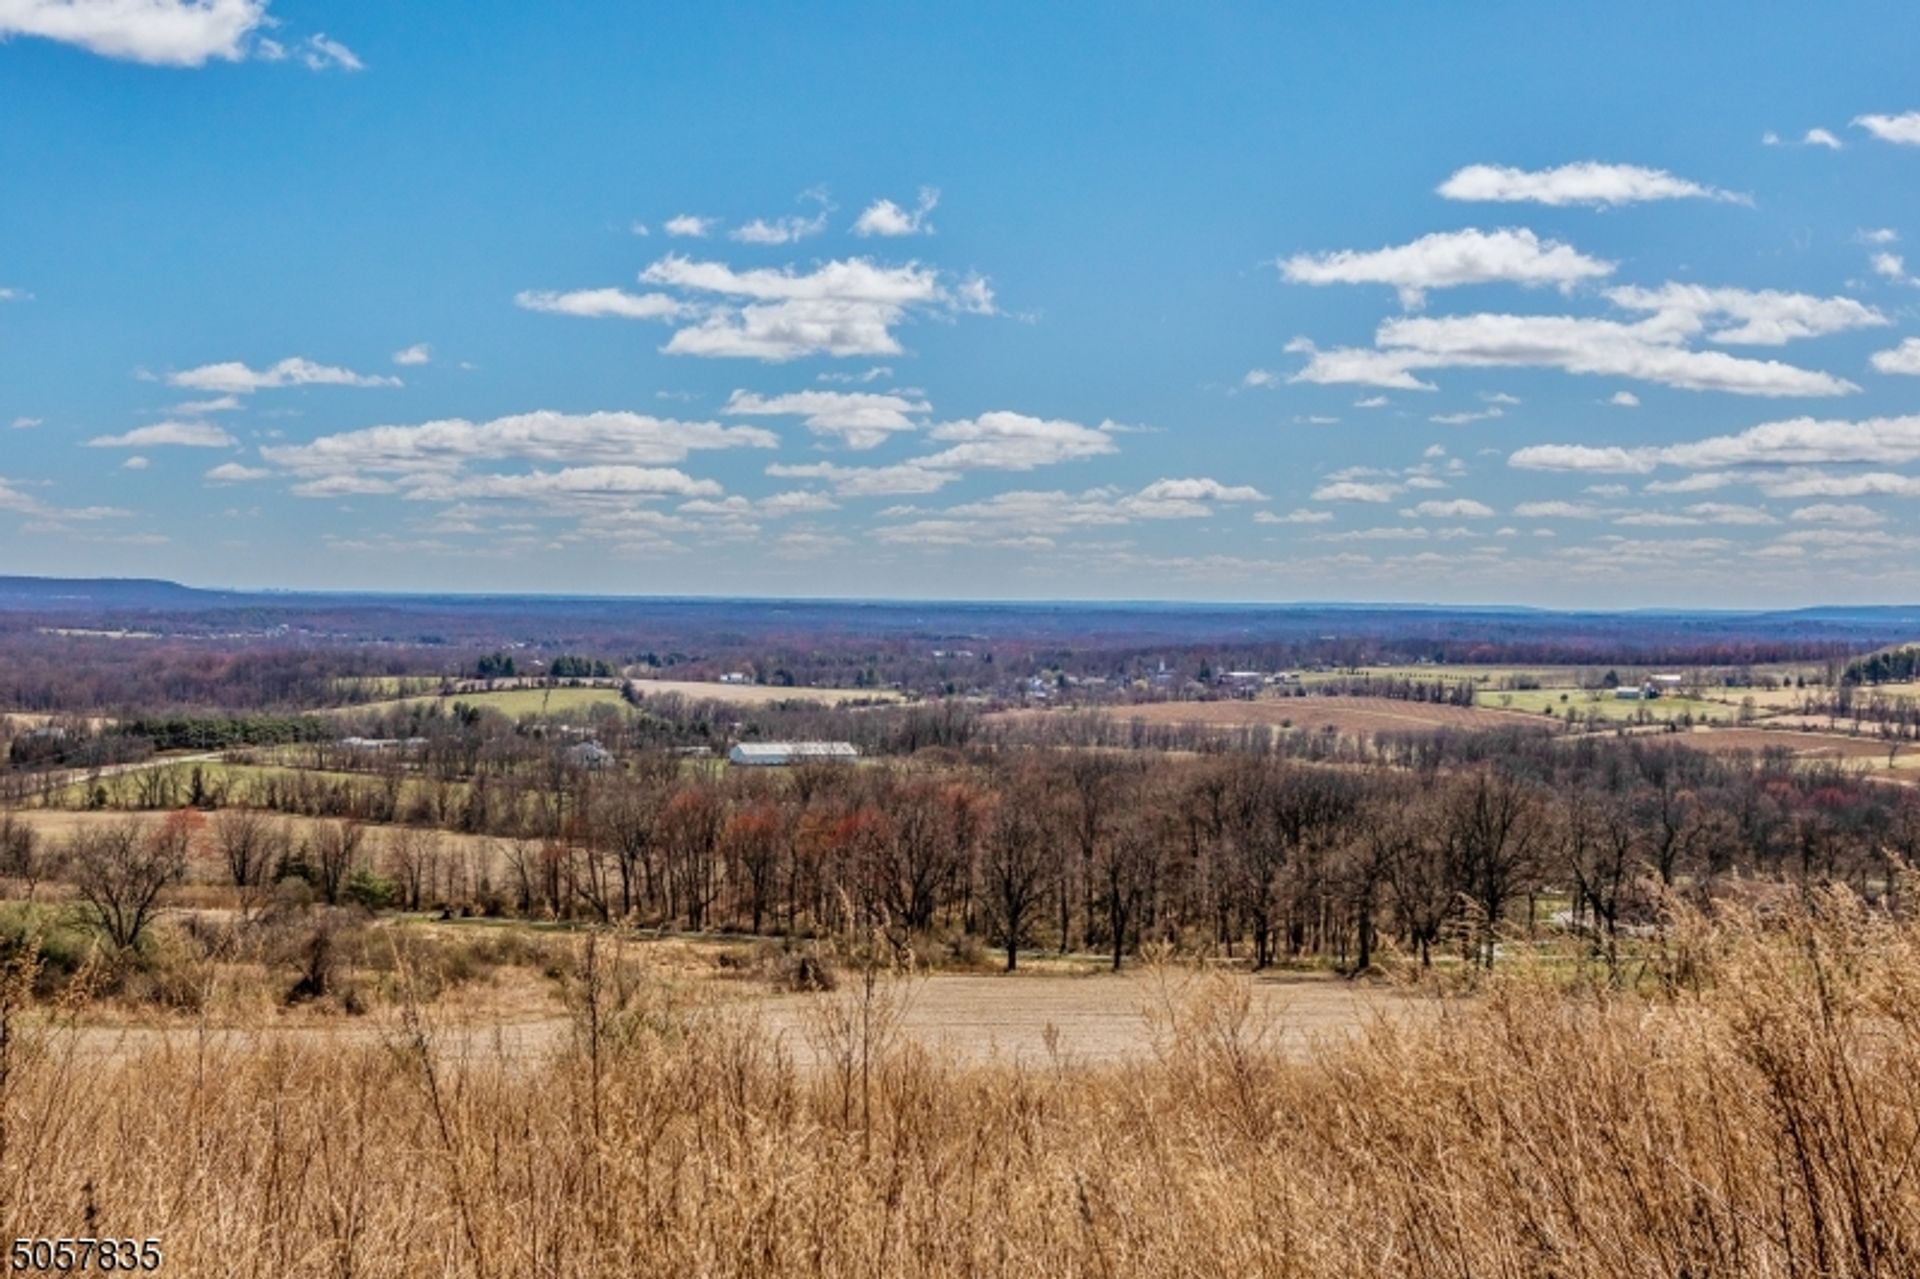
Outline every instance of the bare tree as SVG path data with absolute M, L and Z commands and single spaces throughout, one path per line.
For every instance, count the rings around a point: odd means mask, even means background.
M 1057 860 L 1048 845 L 1048 829 L 1025 794 L 1006 793 L 996 807 L 986 830 L 983 859 L 984 902 L 992 936 L 1005 950 L 1007 972 L 1016 971 L 1019 946 L 1027 942 L 1048 895 L 1048 877 Z
M 220 855 L 232 883 L 243 890 L 264 884 L 280 846 L 275 823 L 267 814 L 252 808 L 227 808 L 216 814 L 210 822 L 212 840 Z
M 187 863 L 187 842 L 176 833 L 132 819 L 75 833 L 67 845 L 66 858 L 76 891 L 116 948 L 127 949 L 136 945 L 159 912 L 159 899 L 164 889 L 184 876 Z

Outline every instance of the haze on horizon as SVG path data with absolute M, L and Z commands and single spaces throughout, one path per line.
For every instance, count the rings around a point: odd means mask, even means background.
M 692 10 L 473 3 L 446 12 L 269 0 L 0 2 L 0 158 L 18 196 L 0 208 L 0 574 L 149 577 L 240 588 L 784 597 L 1491 603 L 1582 608 L 1794 606 L 1920 600 L 1920 257 L 1909 271 L 1920 144 L 1911 6 L 1633 5 L 1577 14 L 1500 3 L 1466 11 L 968 7 L 964 12 Z

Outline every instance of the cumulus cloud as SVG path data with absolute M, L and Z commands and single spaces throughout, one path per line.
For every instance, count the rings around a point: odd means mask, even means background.
M 231 447 L 237 443 L 233 436 L 211 424 L 200 422 L 166 421 L 120 434 L 96 437 L 87 441 L 87 447 L 106 448 L 196 447 L 209 448 Z
M 1591 504 L 1561 500 L 1519 502 L 1513 509 L 1513 516 L 1526 519 L 1563 519 L 1596 520 L 1615 515 L 1616 511 Z
M 831 207 L 822 194 L 812 196 L 821 206 L 811 218 L 794 215 L 771 219 L 757 218 L 728 232 L 728 237 L 736 242 L 759 245 L 780 245 L 792 243 L 817 235 L 825 230 Z
M 1684 389 L 1770 397 L 1840 395 L 1860 389 L 1844 379 L 1777 361 L 1736 357 L 1725 352 L 1692 350 L 1686 343 L 1703 327 L 1700 314 L 1668 310 L 1634 323 L 1571 316 L 1475 314 L 1441 318 L 1410 317 L 1388 320 L 1376 331 L 1376 349 L 1320 350 L 1302 339 L 1289 344 L 1288 350 L 1309 354 L 1308 363 L 1288 380 L 1295 382 L 1360 384 L 1407 389 L 1434 389 L 1414 375 L 1416 371 L 1450 367 L 1546 367 L 1579 374 L 1630 378 Z
M 36 417 L 18 416 L 11 421 L 10 428 L 16 430 L 27 430 L 39 427 L 44 424 L 44 420 Z
M 1538 171 L 1483 164 L 1470 165 L 1455 172 L 1436 189 L 1444 198 L 1461 201 L 1502 202 L 1529 202 L 1552 206 L 1579 205 L 1609 207 L 1648 201 L 1695 198 L 1740 203 L 1750 202 L 1746 196 L 1683 179 L 1663 170 L 1624 164 L 1581 162 Z
M 1855 126 L 1863 128 L 1879 140 L 1902 145 L 1920 145 L 1920 111 L 1910 111 L 1898 115 L 1876 114 L 1866 114 L 1856 117 L 1852 122 Z
M 1330 522 L 1335 518 L 1332 512 L 1315 510 L 1308 508 L 1297 508 L 1283 515 L 1267 511 L 1256 512 L 1253 518 L 1255 523 L 1271 525 L 1310 525 Z
M 672 319 L 685 315 L 689 308 L 677 299 L 662 293 L 634 294 L 618 288 L 604 288 L 568 291 L 524 290 L 515 295 L 515 304 L 523 309 L 539 312 L 589 318 Z
M 922 187 L 914 208 L 906 209 L 889 199 L 879 199 L 863 210 L 852 228 L 857 236 L 898 237 L 932 233 L 934 229 L 926 217 L 938 204 L 939 192 L 933 187 Z
M 688 214 L 681 214 L 667 220 L 663 225 L 663 229 L 668 236 L 680 238 L 707 238 L 718 223 L 714 218 Z
M 1607 290 L 1606 297 L 1622 309 L 1668 317 L 1690 333 L 1705 329 L 1709 341 L 1732 345 L 1781 345 L 1793 340 L 1889 324 L 1888 318 L 1876 309 L 1846 297 L 1821 298 L 1806 294 L 1668 283 L 1656 289 L 1624 287 Z
M 1641 402 L 1638 396 L 1631 392 L 1622 390 L 1612 395 L 1607 402 L 1612 406 L 1627 408 L 1636 408 L 1640 407 Z
M 1277 262 L 1284 279 L 1293 283 L 1312 285 L 1380 283 L 1395 288 L 1403 306 L 1410 310 L 1422 306 L 1427 290 L 1475 284 L 1508 283 L 1531 287 L 1552 285 L 1565 290 L 1581 282 L 1605 276 L 1614 269 L 1614 264 L 1585 256 L 1566 244 L 1540 238 L 1525 228 L 1486 232 L 1475 229 L 1428 234 L 1407 244 L 1370 251 L 1343 250 L 1320 254 L 1300 254 Z
M 208 482 L 214 484 L 230 484 L 262 480 L 270 477 L 272 472 L 263 468 L 253 467 L 233 462 L 227 462 L 212 468 L 206 472 L 203 478 Z
M 1788 516 L 1791 521 L 1799 523 L 1810 523 L 1857 527 L 1870 527 L 1885 523 L 1885 517 L 1871 508 L 1857 504 L 1816 503 L 1793 510 Z
M 23 289 L 15 287 L 0 287 L 0 302 L 29 301 L 33 300 L 33 294 Z
M 361 70 L 363 65 L 350 48 L 320 32 L 307 37 L 292 48 L 264 33 L 278 25 L 268 12 L 268 0 L 0 0 L 0 42 L 15 36 L 29 36 L 71 45 L 103 57 L 155 66 L 197 68 L 213 61 L 237 62 L 250 57 L 273 63 L 294 58 L 312 70 Z
M 1478 411 L 1461 411 L 1430 416 L 1429 421 L 1444 425 L 1462 425 L 1484 420 L 1497 419 L 1504 416 L 1504 411 L 1497 406 Z
M 1381 481 L 1331 480 L 1315 489 L 1311 495 L 1314 501 L 1332 502 L 1387 503 L 1405 491 L 1405 485 L 1395 482 Z
M 306 444 L 263 446 L 261 456 L 275 467 L 308 477 L 384 474 L 451 474 L 474 462 L 515 459 L 541 462 L 607 465 L 675 463 L 695 451 L 776 447 L 776 435 L 756 427 L 728 427 L 712 422 L 686 422 L 627 412 L 563 413 L 545 410 L 478 423 L 462 419 L 448 419 L 408 426 L 380 426 L 320 437 Z
M 330 385 L 367 388 L 400 386 L 398 377 L 359 374 L 345 368 L 320 364 L 300 357 L 289 357 L 263 370 L 256 370 L 238 361 L 212 364 L 167 375 L 166 381 L 171 385 L 199 391 L 245 395 L 264 390 L 307 385 Z
M 1662 465 L 1715 473 L 1715 486 L 1725 482 L 1719 475 L 1728 468 L 1812 466 L 1842 464 L 1902 464 L 1920 460 L 1920 415 L 1850 421 L 1804 417 L 1760 424 L 1737 433 L 1659 446 L 1625 447 L 1551 444 L 1527 446 L 1509 455 L 1509 465 L 1520 469 L 1587 472 L 1648 473 Z M 1650 491 L 1679 491 L 1670 484 Z
M 1885 374 L 1920 376 L 1920 338 L 1906 338 L 1895 348 L 1874 353 L 1870 358 L 1871 365 L 1876 371 Z
M 916 417 L 931 411 L 928 403 L 893 394 L 814 390 L 769 396 L 736 389 L 723 410 L 730 416 L 800 416 L 808 430 L 817 435 L 839 438 L 849 449 L 864 450 L 879 446 L 892 434 L 913 431 L 920 427 Z
M 1494 509 L 1481 502 L 1465 498 L 1446 500 L 1429 500 L 1401 510 L 1400 514 L 1407 518 L 1464 518 L 1471 519 L 1490 518 L 1495 514 Z
M 788 268 L 737 269 L 720 262 L 702 262 L 673 254 L 652 264 L 641 275 L 642 282 L 671 288 L 702 298 L 703 320 L 676 332 L 664 348 L 667 353 L 711 357 L 735 357 L 780 362 L 811 355 L 855 356 L 896 354 L 902 349 L 892 330 L 913 310 L 991 314 L 993 309 L 992 291 L 985 281 L 974 277 L 947 286 L 936 271 L 913 262 L 888 268 L 863 258 L 829 261 L 804 274 Z
M 1265 496 L 1251 487 L 1227 485 L 1205 477 L 1157 480 L 1133 494 L 1105 487 L 1076 494 L 1060 491 L 1014 491 L 940 510 L 901 508 L 882 513 L 895 519 L 910 515 L 920 517 L 875 529 L 875 538 L 888 543 L 930 545 L 1052 545 L 1052 539 L 1075 530 L 1118 526 L 1141 520 L 1203 519 L 1215 513 L 1215 504 L 1265 501 Z
M 431 362 L 431 345 L 426 343 L 419 343 L 395 352 L 391 357 L 394 364 L 402 366 L 424 366 Z
M 942 423 L 928 431 L 931 438 L 950 446 L 933 454 L 894 465 L 875 467 L 848 467 L 830 463 L 776 464 L 766 470 L 772 476 L 826 480 L 840 496 L 910 495 L 936 492 L 969 470 L 1027 471 L 1044 466 L 1116 453 L 1113 435 L 1122 428 L 1111 421 L 1092 427 L 1060 419 L 1044 419 L 1009 411 L 994 411 L 973 418 Z
M 622 465 L 567 468 L 559 471 L 429 478 L 408 488 L 405 495 L 414 500 L 444 501 L 459 499 L 576 499 L 678 496 L 683 497 L 714 497 L 724 492 L 715 481 L 694 478 L 679 469 Z
M 0 39 L 24 34 L 74 45 L 104 57 L 162 66 L 199 67 L 211 60 L 239 61 L 248 54 L 248 38 L 268 22 L 266 0 L 0 0 Z

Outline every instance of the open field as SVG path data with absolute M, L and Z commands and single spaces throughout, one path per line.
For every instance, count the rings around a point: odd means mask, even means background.
M 1683 696 L 1664 696 L 1651 700 L 1623 700 L 1604 690 L 1541 690 L 1483 690 L 1476 694 L 1476 708 L 1528 713 L 1542 717 L 1548 709 L 1563 719 L 1570 708 L 1581 719 L 1592 716 L 1619 721 L 1637 721 L 1645 719 L 1662 722 L 1688 716 L 1697 721 L 1732 721 L 1738 716 L 1738 707 L 1723 702 Z
M 897 692 L 881 689 L 826 688 L 727 684 L 716 682 L 642 678 L 633 681 L 640 696 L 675 694 L 692 699 L 710 699 L 751 706 L 782 702 L 796 702 L 826 705 L 837 705 L 853 702 L 893 703 L 903 699 Z
M 1890 743 L 1870 736 L 1852 736 L 1836 733 L 1783 729 L 1737 728 L 1712 728 L 1695 731 L 1684 739 L 1689 746 L 1713 753 L 1787 751 L 1797 760 L 1807 762 L 1836 762 L 1862 765 L 1877 770 L 1886 770 Z M 1893 771 L 1920 769 L 1920 743 L 1902 742 L 1893 762 Z
M 1101 713 L 1122 721 L 1138 720 L 1150 724 L 1190 724 L 1227 728 L 1263 725 L 1309 732 L 1361 734 L 1442 728 L 1476 729 L 1534 722 L 1532 718 L 1510 712 L 1381 698 L 1312 696 L 1249 701 L 1238 700 L 1157 702 L 1104 708 Z M 996 713 L 1008 717 L 1046 716 L 1057 712 L 1022 710 Z
M 597 707 L 606 707 L 616 710 L 629 709 L 618 689 L 603 687 L 559 687 L 555 688 L 523 688 L 467 693 L 418 695 L 360 704 L 337 710 L 339 714 L 372 712 L 381 713 L 428 707 L 447 713 L 459 704 L 495 711 L 511 719 L 532 715 L 583 715 Z
M 614 959 L 595 977 L 576 972 L 564 1015 L 487 1031 L 408 1008 L 326 1037 L 308 1028 L 107 1032 L 15 1022 L 7 1042 L 9 1141 L 0 1159 L 0 1188 L 17 1234 L 57 1236 L 99 1214 L 101 1233 L 161 1236 L 168 1273 L 438 1276 L 662 1274 L 994 1276 L 1551 1274 L 1569 1279 L 1706 1275 L 1855 1277 L 1909 1275 L 1920 1256 L 1920 1205 L 1909 1185 L 1920 1100 L 1920 1011 L 1895 993 L 1920 981 L 1920 942 L 1911 927 L 1836 900 L 1813 912 L 1681 926 L 1680 951 L 1709 965 L 1686 982 L 1602 995 L 1519 972 L 1425 1016 L 1389 1018 L 1300 1055 L 1244 979 L 1194 980 L 1163 1003 L 1139 1036 L 1150 1049 L 1103 1062 L 1070 1050 L 981 1060 L 903 1033 L 895 984 L 813 998 L 786 1034 L 738 1003 L 699 1001 Z

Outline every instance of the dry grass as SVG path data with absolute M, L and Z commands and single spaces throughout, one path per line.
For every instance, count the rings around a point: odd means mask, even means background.
M 161 1235 L 172 1272 L 199 1275 L 994 1275 L 1821 1276 L 1912 1275 L 1919 1267 L 1920 931 L 1834 895 L 1792 916 L 1680 922 L 1649 968 L 1650 997 L 1580 990 L 1519 970 L 1435 1019 L 1380 1029 L 1303 1065 L 1278 1052 L 1245 984 L 1223 976 L 1165 1003 L 1152 1060 L 1108 1070 L 944 1064 L 898 1036 L 902 988 L 885 977 L 824 997 L 813 1040 L 828 1068 L 802 1071 L 746 1019 L 693 1002 L 599 946 L 574 978 L 569 1038 L 551 1060 L 529 1071 L 474 1058 L 412 1008 L 374 1044 L 237 1052 L 212 1037 L 86 1068 L 0 1000 L 0 1210 L 8 1233 Z

